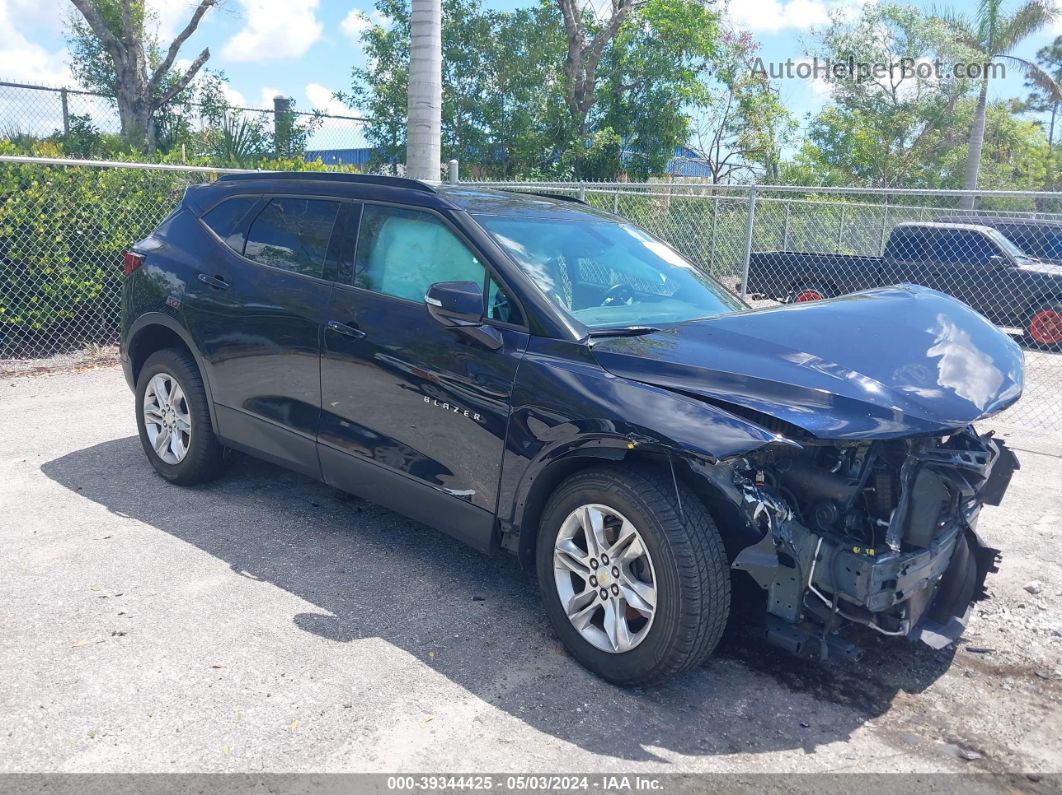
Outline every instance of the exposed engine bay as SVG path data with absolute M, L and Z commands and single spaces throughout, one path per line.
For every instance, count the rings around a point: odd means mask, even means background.
M 748 525 L 763 537 L 737 554 L 732 567 L 746 572 L 766 591 L 766 637 L 797 655 L 858 657 L 858 649 L 837 634 L 843 627 L 857 623 L 882 634 L 919 639 L 938 649 L 961 635 L 971 603 L 982 597 L 985 576 L 995 570 L 997 552 L 982 545 L 974 530 L 985 495 L 1000 486 L 985 487 L 1003 451 L 1006 455 L 998 477 L 1009 480 L 1014 458 L 989 435 L 978 436 L 971 426 L 950 435 L 888 440 L 837 442 L 804 439 L 799 446 L 772 445 L 727 463 L 733 492 Z

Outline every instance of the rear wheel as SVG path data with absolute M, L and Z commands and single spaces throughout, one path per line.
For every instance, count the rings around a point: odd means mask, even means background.
M 805 285 L 793 289 L 787 297 L 787 303 L 799 303 L 822 300 L 829 297 L 830 293 L 824 287 L 813 285 Z
M 189 485 L 212 479 L 220 470 L 224 450 L 216 437 L 212 426 L 204 385 L 196 364 L 187 353 L 174 349 L 165 349 L 152 354 L 144 364 L 138 377 L 136 393 L 136 411 L 139 436 L 148 459 L 159 474 L 170 481 L 182 485 Z
M 684 495 L 680 507 L 673 481 L 647 469 L 602 467 L 580 472 L 563 482 L 550 499 L 543 514 L 537 545 L 537 572 L 547 614 L 564 646 L 581 664 L 609 681 L 622 685 L 652 685 L 700 665 L 716 646 L 726 622 L 730 603 L 730 580 L 721 538 L 703 504 L 694 495 Z
M 1062 350 L 1062 303 L 1050 303 L 1036 308 L 1029 314 L 1026 326 L 1026 332 L 1033 345 L 1044 350 Z

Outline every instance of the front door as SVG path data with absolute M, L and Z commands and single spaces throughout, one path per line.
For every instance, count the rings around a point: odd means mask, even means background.
M 938 229 L 935 238 L 934 251 L 930 262 L 925 265 L 925 276 L 921 283 L 955 297 L 992 319 L 998 319 L 1013 285 L 1009 283 L 1012 273 L 1009 262 L 998 245 L 979 231 L 965 229 Z
M 321 374 L 323 408 L 318 439 L 324 477 L 330 484 L 359 494 L 443 530 L 480 549 L 490 548 L 512 385 L 527 338 L 518 311 L 470 247 L 442 217 L 428 211 L 369 204 L 364 205 L 354 260 L 353 284 L 335 286 L 324 332 Z M 492 346 L 462 330 L 443 327 L 427 314 L 423 298 L 431 284 L 446 281 L 473 281 L 489 290 L 483 321 L 496 341 Z

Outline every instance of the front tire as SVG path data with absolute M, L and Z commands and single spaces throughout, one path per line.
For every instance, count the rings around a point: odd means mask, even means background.
M 138 377 L 136 392 L 136 412 L 139 435 L 144 451 L 155 470 L 165 479 L 179 485 L 192 485 L 213 479 L 219 473 L 223 457 L 223 449 L 214 432 L 204 385 L 196 364 L 187 353 L 176 349 L 165 349 L 152 354 L 144 364 Z
M 544 509 L 537 542 L 537 573 L 547 615 L 564 646 L 582 665 L 610 682 L 623 686 L 652 685 L 701 665 L 720 641 L 730 608 L 730 576 L 720 534 L 700 499 L 684 493 L 680 505 L 673 480 L 647 468 L 597 467 L 574 474 L 558 487 Z

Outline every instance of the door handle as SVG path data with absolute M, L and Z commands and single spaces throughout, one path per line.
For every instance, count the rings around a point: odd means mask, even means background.
M 199 273 L 197 279 L 215 289 L 226 289 L 230 286 L 224 279 L 218 276 L 213 276 L 203 273 Z
M 367 336 L 365 332 L 351 324 L 333 320 L 327 322 L 327 328 L 338 333 L 357 339 L 363 339 Z

